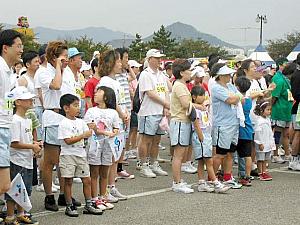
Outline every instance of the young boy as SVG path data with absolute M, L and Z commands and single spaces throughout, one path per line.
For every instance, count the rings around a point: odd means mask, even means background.
M 65 215 L 72 217 L 79 217 L 76 206 L 72 202 L 72 186 L 73 178 L 76 177 L 81 178 L 83 185 L 83 192 L 86 203 L 83 213 L 86 214 L 100 215 L 103 213 L 101 209 L 96 208 L 94 203 L 92 202 L 91 193 L 91 182 L 89 168 L 84 147 L 84 139 L 89 138 L 92 134 L 92 132 L 83 120 L 76 118 L 80 114 L 79 98 L 71 94 L 64 94 L 60 100 L 60 107 L 65 118 L 60 122 L 58 130 L 58 138 L 61 142 L 61 149 L 59 161 L 59 165 L 61 176 L 65 181 L 65 192 L 66 206 Z
M 254 131 L 252 125 L 250 117 L 250 113 L 252 106 L 252 102 L 251 98 L 247 98 L 245 97 L 242 102 L 245 119 L 245 127 L 240 126 L 239 131 L 239 137 L 238 141 L 237 150 L 239 158 L 238 165 L 239 163 L 239 174 L 240 178 L 239 183 L 245 186 L 251 186 L 251 181 L 250 177 L 252 160 L 251 157 L 251 148 L 253 140 L 253 135 Z M 238 77 L 235 82 L 236 87 L 243 96 L 245 96 L 251 85 L 251 83 L 249 79 L 245 77 Z
M 11 137 L 10 160 L 10 169 L 11 180 L 13 180 L 16 175 L 20 173 L 24 182 L 28 195 L 30 197 L 32 190 L 33 162 L 33 156 L 38 155 L 41 149 L 40 143 L 33 141 L 32 128 L 32 121 L 26 117 L 26 113 L 29 109 L 33 107 L 33 99 L 34 95 L 29 92 L 27 88 L 23 87 L 17 87 L 12 91 L 10 95 L 14 101 L 15 109 L 15 113 L 13 116 L 13 121 L 11 129 Z M 37 224 L 39 223 L 24 214 L 24 209 L 13 200 L 10 196 L 6 194 L 7 208 L 7 216 L 5 220 L 5 224 L 10 225 L 15 225 L 20 223 L 25 224 Z M 14 214 L 15 206 L 17 209 L 17 218 Z

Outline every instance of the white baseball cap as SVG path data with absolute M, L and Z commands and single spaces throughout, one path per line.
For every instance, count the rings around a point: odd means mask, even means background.
M 220 68 L 218 72 L 217 71 L 216 75 L 225 75 L 232 74 L 236 72 L 237 71 L 230 68 L 226 65 L 224 65 L 224 66 Z
M 135 60 L 129 60 L 128 63 L 130 67 L 134 67 L 138 68 L 142 66 L 143 65 L 139 63 Z
M 192 72 L 192 76 L 195 76 L 199 78 L 206 76 L 206 74 L 204 68 L 200 66 L 196 66 L 193 70 Z
M 36 96 L 30 92 L 29 91 L 26 87 L 22 86 L 19 86 L 17 87 L 11 91 L 9 97 L 14 100 L 24 100 L 31 99 Z
M 83 62 L 82 65 L 81 69 L 80 67 L 80 72 L 90 70 L 91 69 L 91 65 L 90 65 L 85 62 Z
M 99 54 L 101 53 L 98 51 L 94 51 L 93 56 L 94 57 Z
M 149 59 L 150 57 L 159 58 L 166 56 L 166 55 L 161 53 L 160 50 L 154 49 L 150 49 L 146 54 L 146 58 Z

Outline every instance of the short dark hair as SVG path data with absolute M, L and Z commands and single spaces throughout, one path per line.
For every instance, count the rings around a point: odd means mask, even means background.
M 0 55 L 2 55 L 3 46 L 5 45 L 10 46 L 12 46 L 14 44 L 14 40 L 19 37 L 20 38 L 22 38 L 22 34 L 16 31 L 11 29 L 6 29 L 8 30 L 4 30 L 0 32 Z
M 175 60 L 172 66 L 172 72 L 175 78 L 177 79 L 181 79 L 182 77 L 180 73 L 181 72 L 185 71 L 191 68 L 191 63 L 186 59 L 179 59 Z
M 300 64 L 300 54 L 299 52 L 296 59 L 296 62 L 299 66 Z
M 252 59 L 247 59 L 242 62 L 240 67 L 237 71 L 237 77 L 244 76 L 246 76 L 245 70 L 249 70 L 251 63 L 254 62 Z
M 166 71 L 167 70 L 172 69 L 173 62 L 166 62 L 164 67 Z
M 251 84 L 250 80 L 246 77 L 244 76 L 240 76 L 242 77 L 238 77 L 235 81 L 235 84 L 238 88 L 241 93 L 246 93 L 249 89 L 251 85 Z
M 63 114 L 61 115 L 66 116 L 66 114 L 63 108 L 65 106 L 69 106 L 76 101 L 79 101 L 79 98 L 77 96 L 70 94 L 66 94 L 62 96 L 61 95 L 60 102 L 60 108 L 61 106 L 60 114 Z
M 95 71 L 94 67 L 98 67 L 98 63 L 99 59 L 97 58 L 96 58 L 92 60 L 91 64 L 91 68 L 93 72 L 94 75 L 96 71 Z
M 205 94 L 205 89 L 203 87 L 199 86 L 194 86 L 191 91 L 191 95 L 194 96 L 204 96 Z
M 116 97 L 115 93 L 113 89 L 105 86 L 101 86 L 97 88 L 97 92 L 98 90 L 102 90 L 104 93 L 104 102 L 107 108 L 114 109 L 116 109 Z
M 127 48 L 117 48 L 115 49 L 120 55 L 121 60 L 122 60 L 125 53 L 127 53 L 128 55 L 129 51 Z
M 39 56 L 37 52 L 35 51 L 29 51 L 25 53 L 22 58 L 23 62 L 25 66 L 25 68 L 26 66 L 27 68 L 26 63 L 31 63 L 31 61 L 35 58 Z

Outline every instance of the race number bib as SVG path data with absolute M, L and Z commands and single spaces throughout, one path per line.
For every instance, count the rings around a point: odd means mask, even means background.
M 125 91 L 124 87 L 120 87 L 119 92 L 119 102 L 120 104 L 124 104 L 126 102 L 125 95 Z
M 5 97 L 3 103 L 1 107 L 3 112 L 7 115 L 13 115 L 13 99 L 11 94 L 7 93 L 6 92 Z
M 201 117 L 202 123 L 201 124 L 201 128 L 205 128 L 209 126 L 209 121 L 208 112 L 202 111 L 201 112 Z

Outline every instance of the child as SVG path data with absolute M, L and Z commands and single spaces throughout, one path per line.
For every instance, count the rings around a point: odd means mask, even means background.
M 194 122 L 192 138 L 192 144 L 195 155 L 195 159 L 198 160 L 198 177 L 199 181 L 198 190 L 200 192 L 211 192 L 216 191 L 214 192 L 220 193 L 225 192 L 231 188 L 226 186 L 225 186 L 218 181 L 215 175 L 213 166 L 212 153 L 212 145 L 211 130 L 211 126 L 208 115 L 209 115 L 208 110 L 203 111 L 198 109 L 194 109 L 196 110 L 197 118 L 195 122 Z M 205 91 L 202 87 L 198 86 L 194 86 L 191 91 L 192 98 L 194 103 L 201 105 L 205 102 Z M 213 186 L 209 185 L 204 178 L 204 162 L 206 166 L 209 179 L 212 181 Z
M 40 143 L 33 141 L 32 128 L 32 121 L 26 117 L 26 113 L 29 109 L 33 107 L 33 99 L 34 95 L 29 92 L 27 88 L 23 87 L 16 87 L 11 93 L 12 97 L 14 101 L 15 109 L 15 113 L 13 116 L 13 120 L 11 130 L 10 166 L 10 172 L 11 180 L 13 180 L 18 173 L 20 173 L 24 182 L 28 195 L 30 197 L 32 190 L 33 168 L 33 158 L 34 154 L 38 155 L 41 150 Z M 21 206 L 16 203 L 10 196 L 6 194 L 7 208 L 7 216 L 5 220 L 5 224 L 12 225 L 21 223 L 26 224 L 39 224 L 29 217 L 25 215 L 24 210 Z M 17 209 L 17 217 L 15 218 L 14 214 L 15 206 Z
M 118 134 L 119 128 L 119 118 L 118 114 L 116 110 L 116 98 L 113 89 L 103 86 L 98 87 L 94 97 L 94 101 L 99 105 L 95 106 L 97 107 L 89 108 L 84 118 L 90 128 L 94 131 L 93 135 L 90 139 L 90 144 L 88 152 L 88 162 L 90 166 L 92 186 L 91 187 L 93 200 L 95 201 L 98 208 L 109 209 L 114 208 L 113 204 L 106 202 L 106 190 L 108 183 L 108 174 L 109 168 L 112 164 L 112 159 L 113 157 L 112 150 L 109 145 L 108 139 L 113 137 Z M 98 184 L 98 179 L 100 176 L 100 197 L 98 197 L 98 192 L 97 188 Z
M 86 204 L 83 213 L 86 214 L 100 215 L 103 213 L 101 209 L 96 208 L 93 203 L 91 197 L 91 183 L 88 164 L 86 158 L 86 153 L 84 147 L 84 139 L 89 138 L 93 133 L 82 119 L 75 118 L 80 114 L 79 98 L 71 94 L 64 94 L 60 100 L 60 105 L 62 113 L 65 117 L 60 123 L 58 129 L 58 138 L 61 142 L 61 149 L 59 161 L 59 166 L 62 178 L 64 178 L 64 192 L 66 203 L 65 215 L 72 217 L 79 217 L 76 206 L 72 202 L 72 186 L 73 178 L 76 177 L 81 178 L 83 185 L 83 192 Z
M 271 103 L 267 101 L 262 100 L 258 101 L 254 112 L 258 117 L 255 127 L 255 134 L 254 139 L 256 151 L 257 162 L 259 174 L 260 181 L 267 181 L 272 180 L 272 177 L 266 170 L 268 160 L 270 160 L 271 156 L 271 151 L 276 149 L 276 147 L 271 126 L 270 118 L 271 112 Z
M 239 131 L 239 137 L 238 141 L 237 150 L 239 158 L 239 172 L 240 178 L 239 183 L 245 186 L 251 186 L 251 181 L 250 177 L 252 161 L 251 156 L 251 149 L 253 139 L 253 135 L 254 131 L 250 117 L 250 113 L 252 106 L 252 99 L 249 97 L 244 97 L 242 103 L 245 120 L 244 122 L 245 126 L 240 126 Z M 243 76 L 236 79 L 235 84 L 240 93 L 245 96 L 251 85 L 250 81 L 247 77 Z

